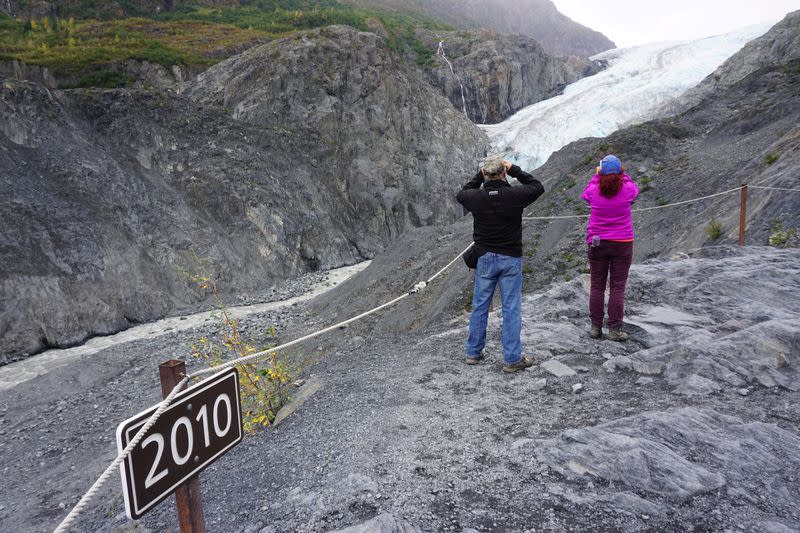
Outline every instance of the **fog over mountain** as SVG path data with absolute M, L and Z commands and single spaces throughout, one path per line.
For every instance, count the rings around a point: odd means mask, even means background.
M 573 55 L 587 57 L 609 49 L 615 48 L 615 44 L 603 34 L 577 23 L 559 12 L 552 0 L 344 0 L 348 2 L 361 5 L 390 7 L 401 10 L 422 10 L 442 21 L 459 28 L 488 28 L 499 32 L 516 33 L 528 35 L 539 41 L 546 50 L 554 55 L 565 56 Z

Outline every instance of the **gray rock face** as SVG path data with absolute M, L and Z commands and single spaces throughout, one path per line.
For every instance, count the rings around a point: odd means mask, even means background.
M 436 223 L 455 216 L 452 194 L 440 179 L 442 171 L 453 178 L 468 175 L 473 168 L 476 154 L 485 148 L 485 137 L 455 111 L 442 113 L 443 99 L 434 94 L 430 87 L 418 80 L 395 59 L 378 36 L 342 26 L 333 26 L 259 46 L 207 70 L 183 93 L 199 102 L 225 109 L 235 120 L 279 131 L 291 123 L 300 149 L 336 187 L 351 187 L 357 205 L 381 211 L 385 220 L 360 220 L 361 229 L 382 231 L 388 219 L 403 219 L 417 226 Z M 432 206 L 444 198 L 444 209 Z M 375 175 L 384 176 L 382 181 L 373 180 Z
M 554 359 L 551 359 L 544 362 L 540 365 L 542 369 L 546 371 L 556 377 L 570 377 L 578 374 L 573 369 L 566 365 Z
M 522 108 L 560 93 L 566 85 L 598 71 L 600 67 L 593 62 L 575 57 L 566 60 L 553 57 L 534 39 L 519 35 L 513 36 L 484 32 L 475 35 L 462 32 L 442 32 L 423 36 L 423 41 L 430 47 L 438 50 L 435 68 L 422 68 L 431 84 L 440 89 L 459 111 L 466 109 L 467 116 L 476 123 L 498 123 Z
M 384 513 L 376 517 L 363 523 L 342 529 L 331 531 L 331 533 L 419 533 L 422 531 L 405 520 L 399 520 L 389 513 Z
M 57 87 L 57 82 L 51 72 L 45 67 L 34 65 L 29 65 L 17 60 L 8 60 L 4 61 L 0 61 L 0 77 L 22 80 L 32 81 L 49 88 L 53 88 Z
M 772 68 L 790 63 L 800 59 L 800 10 L 789 14 L 766 34 L 746 44 L 742 50 L 729 59 L 695 88 L 688 92 L 683 99 L 685 104 L 694 105 L 715 91 L 724 88 L 730 87 L 755 72 L 767 68 Z
M 718 392 L 722 386 L 733 388 L 747 384 L 794 389 L 797 385 L 793 377 L 785 372 L 800 350 L 800 288 L 795 280 L 800 278 L 800 255 L 797 251 L 769 253 L 765 250 L 732 257 L 721 256 L 718 249 L 709 249 L 696 255 L 696 268 L 680 270 L 680 274 L 665 283 L 663 276 L 679 272 L 665 272 L 663 263 L 644 264 L 636 270 L 630 286 L 640 294 L 653 294 L 656 286 L 668 296 L 661 296 L 659 305 L 628 321 L 646 333 L 649 346 L 631 355 L 612 358 L 604 366 L 663 376 L 682 394 L 706 394 Z M 722 296 L 714 306 L 708 306 L 706 297 L 713 292 Z M 746 266 L 754 257 L 758 257 L 758 276 Z
M 239 99 L 234 112 L 207 104 L 220 98 L 219 91 L 204 92 L 199 83 L 190 92 L 201 104 L 161 91 L 50 91 L 33 84 L 4 80 L 0 93 L 0 181 L 4 190 L 0 231 L 4 237 L 0 276 L 2 357 L 20 357 L 45 347 L 74 343 L 92 334 L 108 333 L 179 310 L 194 308 L 203 298 L 175 269 L 194 269 L 193 249 L 211 266 L 223 294 L 258 293 L 274 281 L 307 271 L 349 264 L 374 255 L 390 239 L 411 226 L 452 222 L 458 213 L 452 193 L 485 152 L 486 142 L 482 133 L 430 87 L 394 63 L 388 50 L 376 36 L 338 27 L 271 44 L 215 68 L 204 81 L 221 83 Z M 233 68 L 245 79 L 227 80 Z
M 597 426 L 564 431 L 559 439 L 541 441 L 536 448 L 537 459 L 562 475 L 584 482 L 599 478 L 613 484 L 613 491 L 625 489 L 634 491 L 652 500 L 680 502 L 701 494 L 725 488 L 729 492 L 763 496 L 768 499 L 781 499 L 785 497 L 785 486 L 780 482 L 787 470 L 800 466 L 800 437 L 773 424 L 757 422 L 746 423 L 740 419 L 715 412 L 690 408 L 682 408 L 661 412 L 649 412 Z M 704 450 L 701 457 L 693 450 Z

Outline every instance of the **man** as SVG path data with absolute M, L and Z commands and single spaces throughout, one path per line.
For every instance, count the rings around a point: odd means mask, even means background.
M 517 166 L 496 156 L 490 156 L 483 161 L 480 172 L 466 184 L 458 194 L 457 201 L 473 214 L 473 238 L 479 253 L 483 253 L 478 260 L 475 274 L 473 304 L 469 337 L 466 343 L 466 362 L 471 365 L 478 364 L 483 357 L 489 308 L 495 288 L 499 284 L 501 293 L 503 318 L 502 335 L 504 363 L 502 368 L 504 372 L 513 373 L 534 365 L 533 357 L 523 356 L 520 338 L 521 323 L 522 247 L 522 214 L 524 209 L 545 192 L 542 184 Z M 521 185 L 512 187 L 506 180 L 507 175 L 516 178 Z

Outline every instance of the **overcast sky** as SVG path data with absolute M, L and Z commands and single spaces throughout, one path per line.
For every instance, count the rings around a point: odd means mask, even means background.
M 574 20 L 606 35 L 620 47 L 624 47 L 657 41 L 694 39 L 724 33 L 749 25 L 780 20 L 786 13 L 800 9 L 800 0 L 672 0 L 666 1 L 638 0 L 553 0 L 560 11 Z

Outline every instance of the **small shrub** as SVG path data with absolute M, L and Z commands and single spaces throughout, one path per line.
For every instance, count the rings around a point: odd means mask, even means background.
M 640 181 L 641 186 L 640 188 L 641 192 L 644 192 L 650 190 L 651 188 L 652 179 L 648 176 L 643 176 Z
M 659 195 L 657 195 L 655 199 L 657 205 L 659 206 L 663 206 L 668 204 L 668 201 Z
M 721 223 L 716 218 L 712 218 L 708 225 L 705 229 L 705 231 L 712 240 L 717 240 L 722 236 L 723 232 L 723 227 Z
M 523 265 L 522 269 L 522 273 L 525 274 L 532 274 L 534 271 L 532 267 L 528 265 Z
M 768 239 L 769 245 L 781 248 L 787 248 L 794 245 L 797 235 L 797 228 L 784 229 L 782 222 L 775 220 L 771 225 L 770 230 L 770 234 Z
M 769 166 L 776 162 L 780 157 L 780 154 L 776 152 L 770 152 L 765 156 L 764 161 L 765 165 Z
M 563 184 L 561 185 L 560 190 L 565 191 L 572 188 L 576 186 L 576 180 L 573 178 L 571 178 Z
M 586 166 L 592 164 L 595 158 L 594 154 L 588 154 L 581 160 L 580 165 L 582 166 Z
M 265 365 L 257 360 L 238 365 L 243 415 L 243 427 L 246 433 L 251 434 L 262 428 L 270 426 L 279 410 L 289 400 L 289 388 L 294 379 L 286 362 L 278 358 L 276 351 L 264 355 Z M 191 346 L 191 355 L 213 368 L 228 360 L 243 357 L 265 351 L 274 346 L 276 331 L 271 325 L 264 332 L 264 336 L 274 341 L 258 347 L 250 341 L 244 339 L 241 332 L 239 319 L 232 316 L 227 306 L 223 303 L 214 280 L 207 274 L 204 267 L 201 274 L 190 275 L 191 281 L 203 290 L 209 291 L 214 297 L 216 310 L 211 316 L 219 320 L 220 326 L 219 339 L 211 339 L 203 336 Z M 195 262 L 202 264 L 195 256 Z

